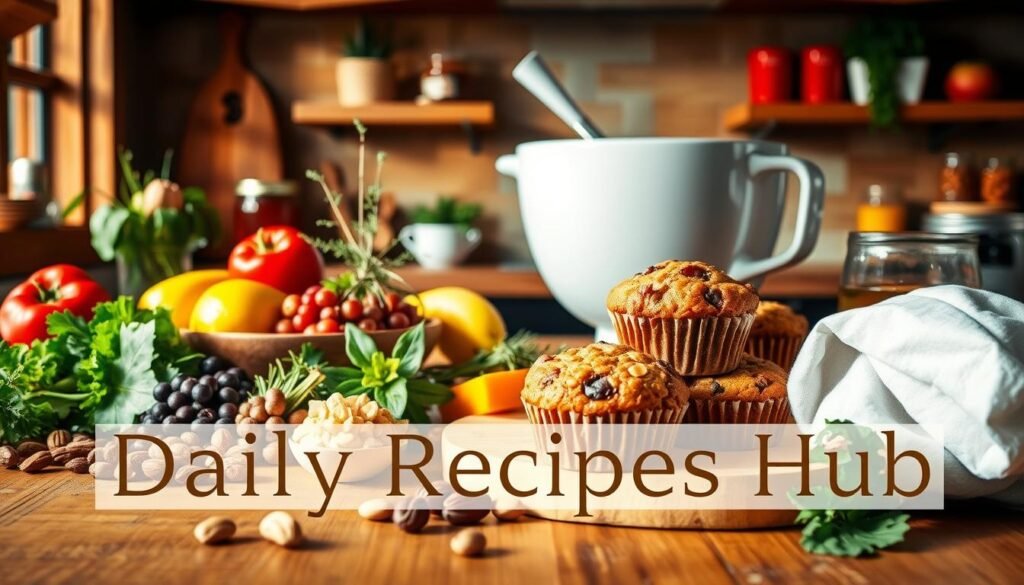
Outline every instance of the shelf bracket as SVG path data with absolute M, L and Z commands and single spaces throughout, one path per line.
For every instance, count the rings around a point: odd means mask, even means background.
M 463 120 L 460 125 L 467 137 L 470 152 L 475 155 L 481 153 L 481 142 L 479 134 L 473 125 L 467 120 Z

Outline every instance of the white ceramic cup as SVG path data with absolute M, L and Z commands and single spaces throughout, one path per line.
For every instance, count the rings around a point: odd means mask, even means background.
M 598 335 L 612 341 L 605 300 L 615 283 L 665 259 L 702 260 L 724 268 L 736 279 L 749 281 L 800 262 L 809 255 L 815 245 L 820 228 L 824 198 L 824 178 L 818 166 L 787 154 L 784 144 L 759 141 L 676 138 L 611 138 L 591 140 L 555 140 L 519 144 L 515 154 L 498 158 L 497 171 L 517 179 L 521 211 L 528 243 L 538 270 L 557 301 L 576 317 L 598 329 Z M 778 255 L 773 255 L 784 211 L 787 171 L 799 179 L 799 199 L 795 233 L 791 244 Z
M 421 266 L 428 269 L 445 269 L 461 263 L 481 242 L 481 232 L 476 228 L 453 224 L 433 224 L 421 223 L 406 226 L 400 232 L 398 238 L 406 249 L 410 251 Z

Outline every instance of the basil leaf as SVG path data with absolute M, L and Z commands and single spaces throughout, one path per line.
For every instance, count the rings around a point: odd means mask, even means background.
M 425 349 L 425 334 L 424 323 L 420 322 L 419 324 L 403 333 L 396 342 L 392 357 L 399 360 L 398 375 L 407 378 L 413 376 L 419 369 L 423 361 Z
M 374 390 L 374 397 L 377 403 L 388 409 L 396 418 L 401 418 L 405 412 L 408 400 L 408 393 L 406 385 L 406 380 L 403 378 L 399 378 L 384 386 Z
M 431 422 L 423 407 L 410 400 L 406 407 L 405 417 L 412 423 L 429 423 Z
M 346 353 L 350 361 L 356 366 L 360 368 L 367 368 L 371 366 L 370 357 L 378 351 L 375 343 L 371 337 L 357 327 L 346 327 L 345 335 L 346 339 Z
M 361 379 L 350 379 L 342 382 L 337 386 L 336 391 L 347 397 L 365 393 L 368 390 L 362 384 Z

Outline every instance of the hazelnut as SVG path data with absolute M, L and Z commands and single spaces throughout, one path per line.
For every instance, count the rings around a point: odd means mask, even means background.
M 486 546 L 486 537 L 480 530 L 474 529 L 463 529 L 454 535 L 450 542 L 450 548 L 456 554 L 469 557 L 477 556 L 483 553 Z

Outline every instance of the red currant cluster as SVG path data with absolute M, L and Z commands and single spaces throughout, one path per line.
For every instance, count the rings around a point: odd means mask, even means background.
M 315 284 L 308 288 L 301 296 L 296 294 L 289 295 L 282 301 L 281 318 L 276 325 L 276 333 L 322 334 L 343 332 L 347 325 L 354 324 L 364 331 L 373 331 L 383 329 L 405 329 L 421 321 L 417 308 L 405 302 L 399 294 L 392 292 L 386 293 L 382 299 L 371 294 L 362 300 L 351 298 L 340 299 L 334 291 Z

